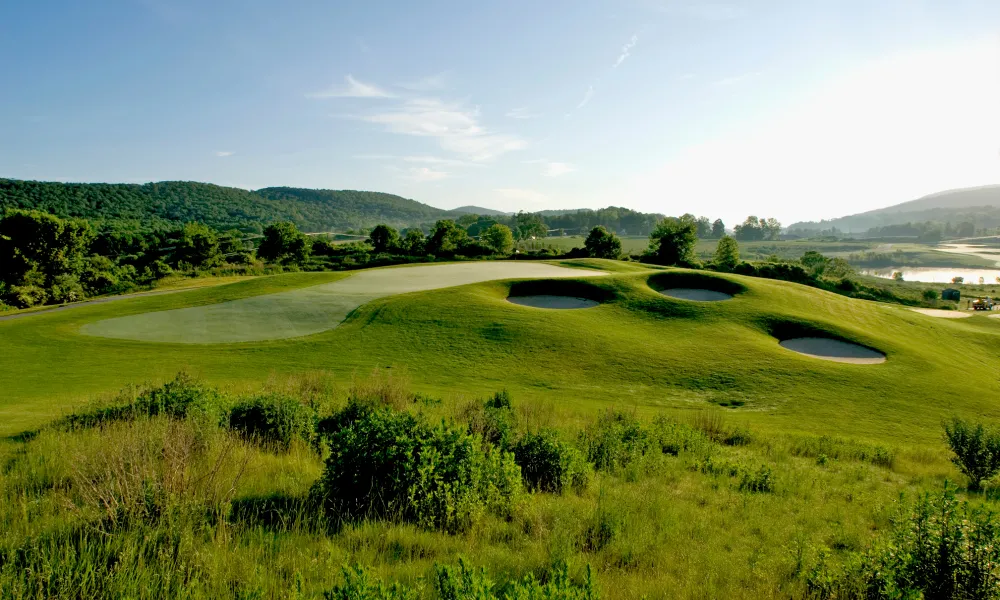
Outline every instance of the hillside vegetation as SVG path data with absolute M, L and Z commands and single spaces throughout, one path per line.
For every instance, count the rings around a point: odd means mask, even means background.
M 86 184 L 43 182 L 0 179 L 0 210 L 14 208 L 42 210 L 63 217 L 79 217 L 98 221 L 117 220 L 138 220 L 148 227 L 163 227 L 180 222 L 199 222 L 218 230 L 237 229 L 247 232 L 260 232 L 267 224 L 279 221 L 290 221 L 306 231 L 322 231 L 341 228 L 371 227 L 380 222 L 402 225 L 416 225 L 440 218 L 448 212 L 400 197 L 377 192 L 310 190 L 291 188 L 267 188 L 256 192 L 195 182 L 164 182 L 144 184 Z
M 949 237 L 970 237 L 974 235 L 987 235 L 1000 226 L 1000 185 L 994 185 L 945 191 L 892 206 L 843 217 L 815 222 L 798 222 L 789 226 L 789 231 L 816 232 L 864 233 L 874 229 L 873 236 L 918 236 L 929 228 L 919 226 L 928 223 L 935 224 L 939 230 L 949 223 L 953 229 Z M 959 230 L 960 224 L 968 224 L 964 230 Z M 893 226 L 908 226 L 901 229 Z

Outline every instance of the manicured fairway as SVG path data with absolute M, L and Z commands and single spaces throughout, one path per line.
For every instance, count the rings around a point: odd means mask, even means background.
M 39 425 L 96 394 L 112 393 L 128 384 L 169 379 L 181 370 L 232 389 L 247 389 L 266 381 L 319 372 L 329 373 L 341 386 L 378 368 L 406 374 L 417 391 L 442 398 L 475 397 L 506 388 L 522 402 L 574 414 L 590 414 L 618 404 L 648 415 L 726 407 L 735 417 L 763 430 L 843 435 L 901 443 L 940 443 L 940 421 L 953 414 L 1000 419 L 1000 321 L 983 315 L 957 320 L 931 318 L 897 306 L 851 299 L 801 285 L 756 278 L 679 270 L 654 271 L 627 262 L 586 260 L 555 264 L 525 263 L 539 279 L 493 281 L 379 297 L 353 309 L 337 327 L 302 337 L 228 344 L 154 343 L 82 334 L 103 321 L 131 316 L 205 314 L 205 308 L 254 307 L 245 299 L 263 300 L 256 313 L 263 319 L 275 299 L 291 293 L 293 307 L 311 297 L 331 311 L 337 308 L 328 295 L 311 296 L 317 288 L 351 290 L 356 304 L 380 281 L 381 291 L 405 292 L 438 283 L 416 278 L 433 267 L 406 267 L 359 272 L 288 274 L 176 294 L 130 299 L 0 323 L 0 435 Z M 886 355 L 884 364 L 857 365 L 820 360 L 781 348 L 778 342 L 803 337 L 826 337 L 856 343 Z M 582 310 L 549 310 L 514 305 L 510 296 L 549 295 L 588 298 L 601 304 Z M 665 297 L 656 290 L 680 287 L 714 287 L 736 294 L 726 302 L 696 302 Z M 497 263 L 468 263 L 468 278 L 481 280 Z M 200 322 L 171 318 L 164 321 L 179 336 Z M 560 271 L 558 265 L 588 268 Z M 524 270 L 504 275 L 524 278 Z
M 392 295 L 450 287 L 499 279 L 588 277 L 604 275 L 601 271 L 584 271 L 540 263 L 495 261 L 422 266 L 392 269 L 375 269 L 358 272 L 343 280 L 307 288 L 203 306 L 147 313 L 104 320 L 85 325 L 80 331 L 86 335 L 152 342 L 191 343 L 227 343 L 272 340 L 304 336 L 335 328 L 356 308 L 373 300 Z

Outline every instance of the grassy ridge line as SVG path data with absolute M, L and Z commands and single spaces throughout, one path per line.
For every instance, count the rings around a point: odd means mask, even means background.
M 646 284 L 651 271 L 641 269 L 586 282 L 612 295 L 612 301 L 587 311 L 549 311 L 519 307 L 506 302 L 511 282 L 496 282 L 410 294 L 374 301 L 356 310 L 338 329 L 300 339 L 251 344 L 203 346 L 140 343 L 78 336 L 77 330 L 84 323 L 113 316 L 216 301 L 279 287 L 300 287 L 337 274 L 285 275 L 167 297 L 141 299 L 0 325 L 0 353 L 11 358 L 0 367 L 0 414 L 6 434 L 31 427 L 89 395 L 118 389 L 127 382 L 167 379 L 183 368 L 209 381 L 238 388 L 298 373 L 326 371 L 341 379 L 387 366 L 409 372 L 418 390 L 442 396 L 489 393 L 504 387 L 537 405 L 589 411 L 616 404 L 645 412 L 685 413 L 719 404 L 736 407 L 754 426 L 793 433 L 849 433 L 860 438 L 919 444 L 938 440 L 940 420 L 952 413 L 1000 417 L 995 401 L 999 320 L 976 316 L 956 323 L 789 283 L 725 275 L 748 290 L 732 301 L 704 305 L 663 298 Z M 777 321 L 804 322 L 886 352 L 889 362 L 874 366 L 845 365 L 803 357 L 779 347 L 767 324 Z M 629 264 L 588 261 L 592 264 L 634 268 Z

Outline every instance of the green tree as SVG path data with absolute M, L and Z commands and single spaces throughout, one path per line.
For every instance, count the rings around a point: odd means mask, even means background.
M 307 242 L 306 236 L 299 231 L 293 223 L 285 221 L 269 225 L 264 229 L 263 238 L 257 250 L 258 257 L 268 262 L 295 263 L 304 262 L 308 257 L 312 247 Z
M 65 220 L 40 211 L 15 209 L 6 212 L 0 222 L 0 280 L 11 286 L 22 285 L 32 272 L 38 273 L 33 278 L 37 284 L 48 287 L 56 276 L 78 271 L 94 235 L 87 222 L 79 220 Z
M 727 235 L 722 237 L 718 242 L 714 258 L 715 265 L 724 271 L 732 271 L 740 261 L 739 244 L 733 237 Z
M 498 224 L 494 224 L 481 233 L 480 239 L 481 243 L 498 255 L 508 255 L 513 251 L 514 241 L 512 231 L 506 225 Z
M 650 235 L 650 241 L 647 254 L 655 263 L 665 265 L 683 265 L 692 263 L 694 259 L 694 247 L 697 242 L 697 230 L 695 221 L 681 218 L 668 217 L 661 220 L 656 226 Z
M 435 223 L 434 228 L 426 244 L 427 252 L 431 254 L 453 254 L 459 250 L 462 246 L 468 243 L 469 239 L 467 232 L 451 220 L 440 220 Z
M 982 482 L 991 478 L 1000 472 L 1000 432 L 993 428 L 988 429 L 981 423 L 973 424 L 956 417 L 944 424 L 946 441 L 955 455 L 951 461 L 970 478 L 970 490 L 979 490 L 982 486 Z
M 621 240 L 612 232 L 610 232 L 602 226 L 596 226 L 590 232 L 584 244 L 590 257 L 601 258 L 616 259 L 620 257 L 622 247 Z
M 373 246 L 375 253 L 380 253 L 389 252 L 395 249 L 399 244 L 399 233 L 393 228 L 384 224 L 379 224 L 374 228 L 370 234 L 368 242 Z
M 400 242 L 401 249 L 406 255 L 413 256 L 419 256 L 426 253 L 425 242 L 425 237 L 423 231 L 417 228 L 412 228 L 405 231 L 405 234 Z
M 712 237 L 717 238 L 722 238 L 725 234 L 725 227 L 724 222 L 720 219 L 716 219 L 712 224 Z
M 538 238 L 546 237 L 548 228 L 544 220 L 540 215 L 521 211 L 515 216 L 517 240 L 527 240 L 533 237 Z
M 177 263 L 184 262 L 196 267 L 208 267 L 218 265 L 221 261 L 220 245 L 216 233 L 206 225 L 199 223 L 188 223 L 182 228 L 175 250 L 174 256 Z
M 712 228 L 710 220 L 706 217 L 699 217 L 696 222 L 697 230 L 697 234 L 699 238 L 704 239 L 711 237 L 712 233 Z
M 805 253 L 800 260 L 800 263 L 814 275 L 818 276 L 822 275 L 829 262 L 829 259 L 819 252 L 810 250 Z

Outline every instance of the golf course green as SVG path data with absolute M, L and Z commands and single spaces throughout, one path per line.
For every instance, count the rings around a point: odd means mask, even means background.
M 816 432 L 838 430 L 871 439 L 918 441 L 938 438 L 940 419 L 954 411 L 1000 416 L 995 400 L 1000 323 L 983 315 L 960 320 L 936 319 L 899 307 L 852 299 L 786 282 L 675 269 L 655 270 L 616 261 L 576 260 L 557 264 L 492 262 L 379 269 L 354 273 L 290 274 L 154 297 L 136 298 L 0 322 L 0 350 L 5 358 L 0 368 L 0 426 L 7 434 L 35 426 L 94 396 L 133 383 L 165 380 L 182 370 L 219 384 L 239 387 L 281 376 L 322 371 L 348 378 L 380 367 L 408 373 L 417 389 L 434 394 L 477 394 L 506 387 L 522 396 L 569 407 L 628 405 L 640 410 L 689 411 L 723 405 L 748 420 L 773 429 Z M 855 343 L 885 356 L 885 363 L 862 365 L 824 361 L 782 348 L 778 342 L 805 337 Z M 509 303 L 507 297 L 539 294 L 587 298 L 601 303 L 586 310 L 542 310 Z M 725 302 L 700 302 L 663 296 L 657 289 L 704 288 L 735 295 Z
M 582 272 L 563 267 L 539 263 L 494 261 L 490 262 L 446 264 L 406 268 L 365 270 L 339 281 L 291 291 L 264 295 L 211 305 L 154 312 L 104 320 L 85 325 L 80 331 L 86 335 L 154 342 L 197 343 L 226 343 L 271 340 L 304 336 L 335 328 L 356 308 L 373 300 L 399 294 L 450 287 L 498 279 L 584 277 L 605 275 L 600 271 Z

